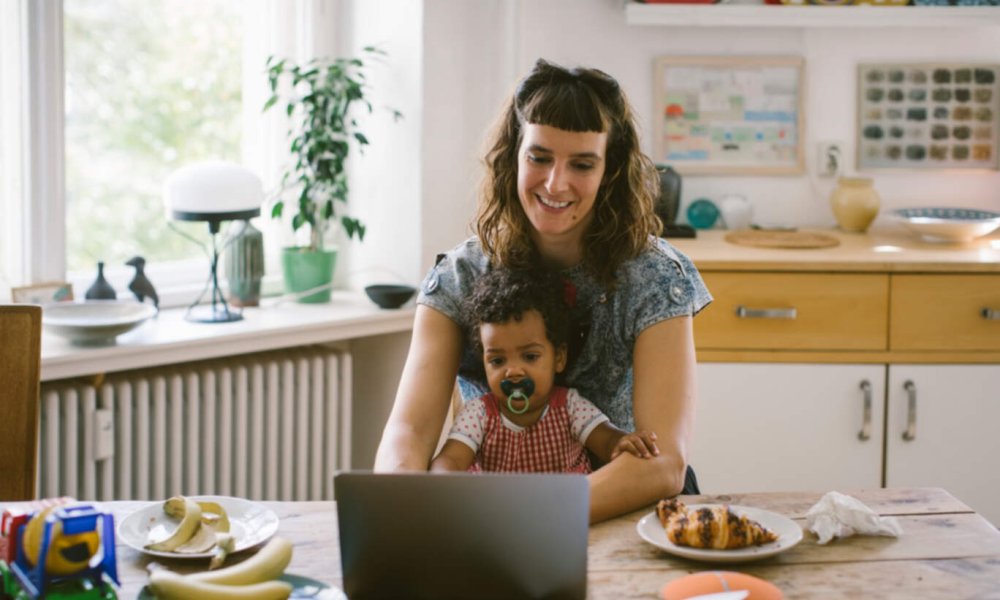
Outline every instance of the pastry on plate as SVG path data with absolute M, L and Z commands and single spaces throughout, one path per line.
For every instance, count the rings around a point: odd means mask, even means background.
M 666 499 L 659 502 L 656 507 L 656 512 L 669 540 L 677 545 L 695 548 L 721 550 L 737 549 L 766 544 L 777 540 L 777 535 L 759 523 L 745 516 L 733 512 L 728 505 L 708 506 L 690 510 L 678 499 Z

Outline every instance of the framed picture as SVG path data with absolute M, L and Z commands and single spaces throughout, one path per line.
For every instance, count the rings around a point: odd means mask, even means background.
M 16 303 L 46 304 L 54 302 L 67 301 L 73 300 L 73 295 L 72 284 L 65 282 L 48 282 L 22 287 L 13 287 L 11 290 L 12 301 Z
M 655 64 L 654 162 L 669 165 L 682 174 L 798 174 L 804 171 L 803 141 L 804 137 L 803 97 L 804 89 L 804 60 L 798 57 L 660 57 Z
M 858 72 L 858 170 L 901 169 L 999 169 L 998 146 L 1000 115 L 1000 64 L 896 63 L 892 64 L 860 64 Z

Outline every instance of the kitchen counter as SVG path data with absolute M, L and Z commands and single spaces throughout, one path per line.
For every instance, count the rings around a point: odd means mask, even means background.
M 843 232 L 836 229 L 801 228 L 802 231 L 815 231 L 836 237 L 841 243 L 835 247 L 811 249 L 772 249 L 733 244 L 724 240 L 727 230 L 699 230 L 697 238 L 672 238 L 668 241 L 690 257 L 701 270 L 836 271 L 903 273 L 910 272 L 939 273 L 1000 273 L 1000 232 L 965 243 L 936 243 L 924 241 L 901 226 L 887 225 L 871 229 L 865 234 Z

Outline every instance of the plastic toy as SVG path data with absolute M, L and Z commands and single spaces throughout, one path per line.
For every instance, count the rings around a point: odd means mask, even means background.
M 0 521 L 0 585 L 4 600 L 117 600 L 117 595 L 111 584 L 119 585 L 115 552 L 113 516 L 88 504 L 70 504 L 71 498 L 59 498 L 30 503 L 15 503 L 6 507 Z

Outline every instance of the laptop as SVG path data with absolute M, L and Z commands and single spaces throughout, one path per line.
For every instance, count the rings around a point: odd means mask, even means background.
M 347 472 L 334 475 L 334 493 L 337 505 L 344 591 L 351 600 L 378 598 L 453 599 L 582 599 L 586 596 L 587 550 L 589 525 L 589 487 L 584 475 L 554 474 L 518 474 L 420 473 L 388 474 L 365 472 Z

